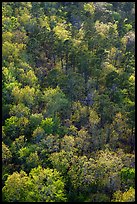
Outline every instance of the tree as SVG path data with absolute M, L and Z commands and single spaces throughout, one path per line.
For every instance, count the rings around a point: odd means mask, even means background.
M 87 196 L 88 195 L 95 190 L 96 186 L 95 174 L 96 170 L 96 163 L 94 159 L 92 158 L 89 159 L 85 156 L 74 156 L 71 160 L 71 166 L 69 169 L 68 173 L 69 177 L 70 187 L 69 186 L 70 191 L 69 193 L 70 199 L 72 199 L 76 201 L 82 200 L 83 202 L 83 198 L 85 200 Z
M 90 154 L 92 148 L 91 143 L 91 137 L 88 133 L 88 131 L 83 128 L 77 132 L 77 134 L 74 139 L 75 139 L 75 145 L 77 149 L 79 155 L 81 156 Z
M 2 123 L 2 155 L 3 159 L 2 174 L 3 200 L 7 202 L 87 202 L 134 201 L 135 151 L 135 2 L 20 2 L 2 2 Z
M 14 105 L 11 107 L 10 112 L 9 111 L 10 116 L 14 116 L 19 117 L 17 118 L 23 117 L 23 116 L 28 118 L 30 114 L 30 109 L 27 107 L 23 105 L 25 104 L 21 103 L 20 104 Z
M 2 190 L 3 194 L 3 201 L 12 202 L 25 202 L 26 200 L 27 192 L 28 192 L 30 179 L 24 171 L 19 172 L 21 173 L 15 172 L 11 175 L 9 175 L 5 183 L 5 185 Z
M 106 193 L 111 197 L 114 191 L 119 190 L 121 186 L 121 179 L 119 173 L 120 171 L 123 167 L 123 163 L 121 158 L 114 152 L 109 150 L 110 149 L 105 149 L 104 151 L 102 150 L 98 151 L 95 156 L 96 158 L 97 165 L 96 172 L 96 181 L 98 184 L 98 188 L 103 188 Z
M 115 192 L 113 196 L 113 198 L 111 202 L 135 202 L 135 189 L 131 187 L 130 189 L 124 192 L 118 191 Z
M 3 143 L 5 142 L 2 142 L 2 161 L 3 163 L 7 163 L 11 162 L 12 156 L 11 152 L 8 147 L 8 146 Z
M 37 113 L 33 114 L 32 114 L 29 119 L 30 127 L 31 132 L 32 132 L 39 126 L 40 126 L 41 123 L 43 119 L 43 116 L 40 112 L 39 114 Z
M 54 89 L 50 88 L 47 88 L 44 92 L 42 101 L 44 102 L 44 116 L 48 117 L 55 116 L 57 112 L 58 114 L 59 112 L 59 115 L 63 117 L 63 118 L 67 116 L 64 115 L 67 114 L 67 109 L 69 106 L 69 102 L 67 98 L 66 98 L 64 93 L 61 91 L 59 87 L 58 87 Z
M 41 122 L 41 126 L 44 130 L 46 134 L 52 134 L 53 133 L 53 129 L 54 123 L 52 118 L 45 118 L 47 119 L 43 119 Z
M 19 103 L 23 103 L 30 108 L 32 108 L 34 104 L 34 100 L 36 92 L 35 88 L 32 87 L 31 89 L 29 86 L 25 86 L 24 88 L 19 89 L 19 87 L 17 86 L 15 86 L 12 91 L 12 94 L 16 103 L 18 104 Z
M 66 135 L 62 138 L 61 143 L 61 149 L 63 149 L 66 153 L 67 151 L 72 152 L 70 151 L 74 152 L 77 152 L 77 148 L 75 146 L 75 140 L 74 136 L 68 135 L 70 136 Z
M 26 135 L 27 130 L 29 122 L 28 118 L 24 117 L 19 118 L 15 116 L 12 116 L 6 120 L 5 123 L 4 129 L 7 136 L 9 136 L 10 140 L 12 140 L 18 137 L 19 137 L 20 134 L 24 134 Z
M 88 113 L 87 112 L 87 107 L 78 101 L 77 102 L 73 102 L 72 104 L 72 108 L 71 119 L 72 123 L 78 128 L 80 129 L 83 125 L 87 124 Z
M 70 168 L 71 159 L 73 155 L 73 152 L 72 151 L 70 152 L 63 150 L 59 151 L 61 152 L 55 152 L 50 155 L 49 158 L 53 166 L 53 168 L 55 168 L 63 175 L 65 175 L 67 173 L 69 166 Z
M 57 171 L 58 170 L 48 169 L 50 168 L 44 169 L 40 166 L 36 167 L 38 168 L 33 168 L 29 174 L 29 177 L 24 171 L 20 171 L 20 173 L 16 172 L 9 176 L 2 190 L 3 192 L 3 200 L 9 202 L 53 202 L 66 201 L 66 199 L 64 189 L 64 184 L 60 175 Z
M 126 188 L 129 187 L 127 188 L 131 187 L 135 188 L 135 170 L 136 169 L 132 168 L 125 167 L 121 169 L 121 178 L 123 186 L 121 187 L 126 186 Z
M 31 141 L 34 143 L 36 143 L 41 142 L 39 141 L 45 137 L 45 133 L 44 129 L 38 126 L 33 132 L 32 134 Z

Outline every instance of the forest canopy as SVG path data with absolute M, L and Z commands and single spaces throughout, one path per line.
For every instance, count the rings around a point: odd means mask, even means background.
M 7 202 L 135 202 L 135 196 L 135 2 L 2 2 L 2 9 L 2 201 Z

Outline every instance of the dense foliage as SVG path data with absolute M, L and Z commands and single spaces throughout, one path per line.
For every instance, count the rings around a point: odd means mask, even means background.
M 135 119 L 135 61 L 135 2 L 3 2 L 2 7 L 2 101 L 2 189 L 3 201 L 12 202 L 105 202 L 135 202 L 135 157 L 134 153 Z

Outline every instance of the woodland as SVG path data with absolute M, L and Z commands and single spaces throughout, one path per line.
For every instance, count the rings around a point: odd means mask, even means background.
M 2 2 L 2 9 L 2 202 L 135 202 L 135 196 L 135 2 Z

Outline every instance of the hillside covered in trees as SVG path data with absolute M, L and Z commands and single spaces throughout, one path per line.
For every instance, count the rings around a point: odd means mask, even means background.
M 2 9 L 2 201 L 7 202 L 135 202 L 135 196 L 135 91 L 135 2 L 2 2 Z

